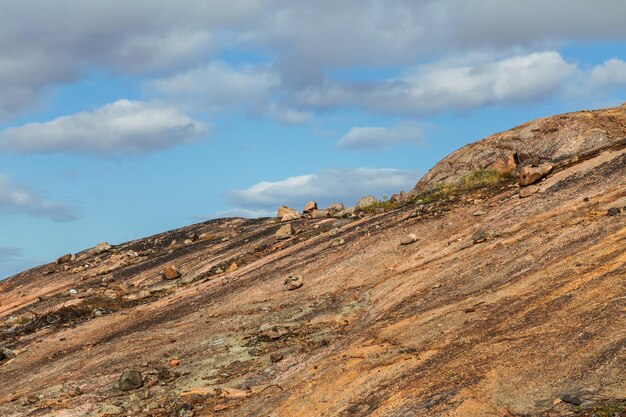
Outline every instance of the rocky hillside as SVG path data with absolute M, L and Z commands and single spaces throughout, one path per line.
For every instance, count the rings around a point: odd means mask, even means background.
M 358 207 L 318 209 L 312 204 L 302 213 L 282 207 L 278 218 L 214 220 L 119 245 L 102 244 L 80 253 L 61 256 L 57 262 L 26 271 L 0 283 L 0 416 L 303 416 L 624 416 L 626 400 L 626 106 L 602 111 L 577 113 L 538 120 L 460 149 L 433 168 L 410 195 L 387 202 L 362 201 Z

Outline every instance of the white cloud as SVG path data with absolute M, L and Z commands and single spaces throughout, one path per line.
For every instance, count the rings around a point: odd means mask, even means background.
M 491 104 L 525 102 L 539 99 L 557 93 L 568 79 L 578 71 L 577 67 L 564 61 L 558 52 L 548 51 L 483 62 L 475 62 L 471 64 L 457 65 L 446 62 L 417 66 L 405 76 L 378 82 L 351 84 L 326 83 L 321 89 L 313 87 L 297 93 L 296 100 L 302 104 L 314 107 L 353 106 L 361 104 L 369 110 L 393 113 L 432 113 L 442 111 L 475 108 Z
M 88 111 L 61 117 L 45 123 L 31 123 L 18 127 L 6 129 L 0 133 L 0 147 L 22 153 L 43 153 L 62 152 L 80 154 L 89 154 L 101 156 L 114 156 L 132 153 L 143 153 L 158 150 L 194 140 L 206 133 L 206 128 L 203 123 L 197 121 L 173 108 L 159 104 L 136 101 L 120 100 L 93 111 Z
M 271 92 L 281 85 L 280 75 L 267 65 L 234 67 L 222 62 L 215 62 L 201 68 L 196 68 L 180 74 L 165 78 L 152 81 L 146 84 L 147 89 L 166 95 L 170 98 L 202 104 L 210 110 L 220 110 L 227 107 L 242 106 L 242 107 L 257 106 L 268 98 Z
M 591 72 L 590 80 L 592 86 L 603 88 L 622 87 L 626 86 L 626 61 L 614 58 L 606 61 L 604 63 L 593 68 Z
M 62 222 L 76 220 L 78 216 L 74 207 L 61 202 L 46 200 L 36 194 L 28 187 L 24 185 L 13 183 L 7 175 L 0 173 L 0 211 L 13 214 L 21 214 L 44 218 L 48 218 L 55 221 Z
M 387 196 L 413 187 L 419 177 L 416 172 L 392 169 L 378 169 L 356 168 L 354 169 L 329 169 L 308 175 L 296 176 L 273 182 L 264 181 L 256 184 L 246 189 L 230 191 L 227 195 L 228 201 L 239 209 L 273 213 L 279 206 L 284 204 L 294 207 L 301 208 L 307 201 L 314 200 L 323 206 L 336 202 L 342 202 L 348 205 L 352 204 L 361 197 L 371 194 L 378 197 Z
M 374 150 L 388 148 L 397 145 L 407 144 L 410 145 L 418 145 L 422 143 L 424 138 L 422 127 L 416 123 L 405 123 L 390 127 L 354 127 L 337 142 L 337 146 L 348 148 L 357 148 Z

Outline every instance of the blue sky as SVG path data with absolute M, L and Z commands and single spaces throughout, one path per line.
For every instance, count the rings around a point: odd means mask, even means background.
M 439 159 L 462 145 L 537 117 L 575 110 L 613 106 L 625 101 L 626 85 L 626 3 L 620 0 L 590 1 L 579 0 L 514 2 L 501 0 L 375 1 L 350 0 L 305 2 L 273 0 L 210 1 L 118 0 L 78 2 L 66 0 L 22 0 L 0 2 L 0 228 L 0 278 L 103 241 L 119 243 L 217 216 L 270 216 L 281 203 L 300 207 L 311 198 L 323 204 L 339 201 L 350 204 L 365 194 L 381 196 L 408 189 Z

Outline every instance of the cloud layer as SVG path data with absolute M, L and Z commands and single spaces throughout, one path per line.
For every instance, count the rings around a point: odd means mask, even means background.
M 423 132 L 421 126 L 415 123 L 405 123 L 390 127 L 354 127 L 337 142 L 337 146 L 347 148 L 375 150 L 388 148 L 397 145 L 418 145 L 422 143 L 424 138 Z
M 348 205 L 352 204 L 361 197 L 372 194 L 378 197 L 388 196 L 403 189 L 409 189 L 413 187 L 419 176 L 416 172 L 392 169 L 377 169 L 355 168 L 353 169 L 329 169 L 308 175 L 296 176 L 273 182 L 264 181 L 242 190 L 234 190 L 228 193 L 227 201 L 239 209 L 229 212 L 233 214 L 249 214 L 253 216 L 257 214 L 274 213 L 278 206 L 285 204 L 300 209 L 307 201 L 314 200 L 323 206 L 336 202 L 342 202 Z
M 0 147 L 21 153 L 45 153 L 62 152 L 103 156 L 113 156 L 131 153 L 144 153 L 191 141 L 206 133 L 205 124 L 181 113 L 174 108 L 158 104 L 124 100 L 120 100 L 93 111 L 88 111 L 61 117 L 45 123 L 30 123 L 19 127 L 7 129 L 0 133 Z
M 47 218 L 59 222 L 63 222 L 75 220 L 79 217 L 75 208 L 65 203 L 43 199 L 24 185 L 13 183 L 8 176 L 0 173 L 0 212 L 24 214 L 36 217 Z

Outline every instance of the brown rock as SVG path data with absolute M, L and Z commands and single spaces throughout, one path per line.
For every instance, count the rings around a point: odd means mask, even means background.
M 284 281 L 284 285 L 286 290 L 290 291 L 301 288 L 303 285 L 303 281 L 301 277 L 299 276 L 290 276 Z
M 60 257 L 56 260 L 56 264 L 63 264 L 69 262 L 70 262 L 71 258 L 72 258 L 72 254 L 66 254 Z
M 409 235 L 400 240 L 400 245 L 409 245 L 418 241 L 419 240 L 415 234 L 409 234 Z
M 315 219 L 325 218 L 329 217 L 330 213 L 328 210 L 313 210 L 311 213 L 312 217 Z
M 514 154 L 510 153 L 502 158 L 497 160 L 493 163 L 492 163 L 490 168 L 503 174 L 509 174 L 515 171 L 517 165 L 516 163 Z
M 531 186 L 525 187 L 520 190 L 519 194 L 520 198 L 525 198 L 530 196 L 538 192 L 539 191 L 539 187 L 532 185 Z
M 274 363 L 278 362 L 283 359 L 283 357 L 284 357 L 282 353 L 274 353 L 270 354 L 270 360 L 273 364 Z
M 162 272 L 162 276 L 164 279 L 171 280 L 179 278 L 182 275 L 176 267 L 172 265 L 169 265 L 164 268 Z
M 236 271 L 238 269 L 238 265 L 236 263 L 232 263 L 228 269 L 227 268 L 227 272 L 231 273 L 232 272 Z
M 286 206 L 282 206 L 278 208 L 277 217 L 283 218 L 286 216 L 298 216 L 299 218 L 299 213 L 294 209 L 290 208 Z M 285 221 L 287 220 L 282 220 Z
M 304 207 L 303 212 L 306 213 L 310 213 L 318 209 L 317 203 L 314 201 L 309 201 Z
M 345 209 L 345 208 L 344 204 L 340 203 L 336 203 L 329 205 L 326 210 L 332 215 L 333 214 L 341 211 Z
M 291 212 L 289 212 L 285 214 L 281 217 L 281 222 L 284 222 L 296 220 L 300 219 L 301 217 L 300 213 L 299 213 L 294 210 Z
M 287 239 L 294 235 L 295 234 L 295 230 L 291 224 L 286 224 L 279 228 L 276 233 L 275 236 L 277 240 L 282 240 Z
M 533 184 L 537 182 L 549 174 L 553 170 L 553 166 L 550 164 L 543 164 L 537 167 L 527 166 L 522 167 L 520 171 L 519 178 L 519 182 L 521 186 L 525 186 Z

